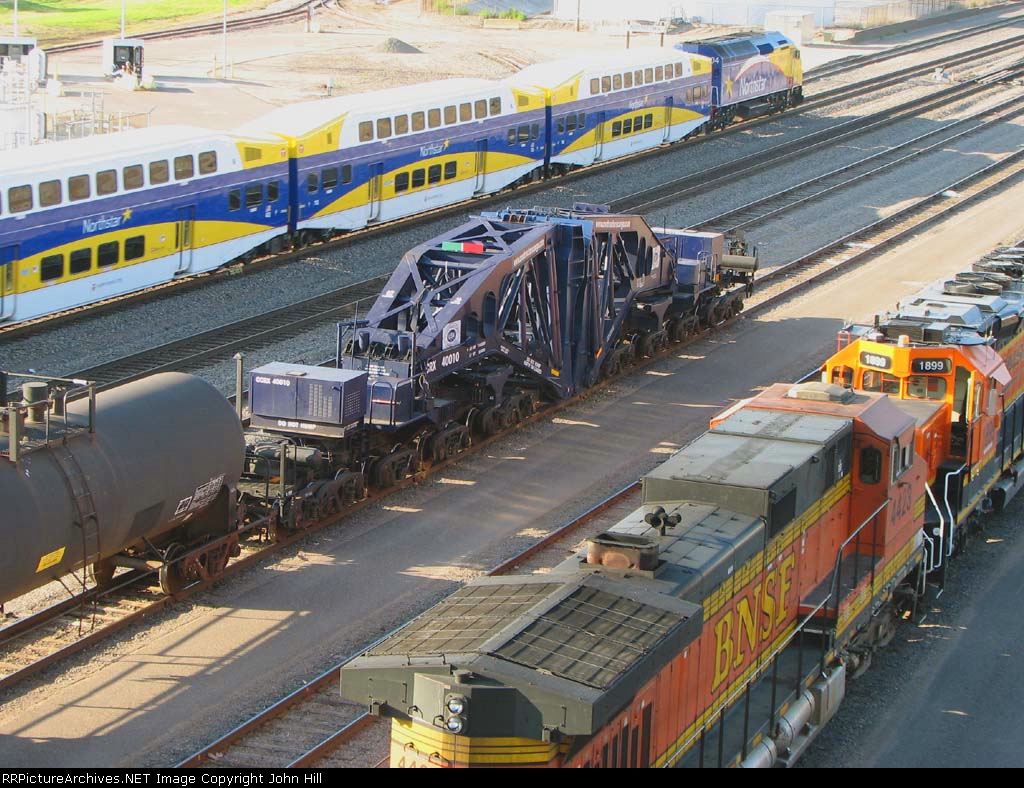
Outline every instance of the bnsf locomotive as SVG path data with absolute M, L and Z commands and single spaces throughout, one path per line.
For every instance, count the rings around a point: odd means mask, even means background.
M 224 264 L 323 240 L 338 233 L 431 210 L 526 182 L 668 144 L 755 113 L 779 111 L 802 100 L 802 71 L 798 48 L 778 33 L 755 33 L 691 48 L 625 50 L 587 62 L 576 60 L 534 65 L 504 80 L 455 79 L 287 106 L 230 133 L 190 127 L 163 127 L 119 133 L 116 142 L 100 137 L 0 153 L 0 324 L 22 321 L 211 270 Z
M 924 289 L 869 325 L 850 325 L 840 332 L 838 351 L 823 365 L 822 382 L 774 386 L 715 417 L 708 432 L 643 478 L 643 502 L 637 510 L 550 574 L 476 580 L 341 670 L 342 695 L 392 719 L 391 766 L 553 766 L 557 767 L 764 766 L 792 763 L 837 709 L 850 676 L 866 667 L 874 650 L 891 639 L 900 613 L 916 604 L 929 577 L 943 583 L 946 563 L 980 513 L 1000 509 L 1024 482 L 1024 428 L 1021 318 L 1024 314 L 1024 250 L 1006 248 L 976 263 L 972 270 Z

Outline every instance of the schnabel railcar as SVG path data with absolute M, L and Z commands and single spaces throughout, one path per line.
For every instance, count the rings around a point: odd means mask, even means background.
M 287 231 L 288 150 L 280 140 L 269 136 L 242 137 L 198 128 L 171 126 L 125 132 L 114 137 L 97 137 L 0 153 L 0 322 L 25 320 L 131 292 L 218 267 L 235 258 L 251 253 Z

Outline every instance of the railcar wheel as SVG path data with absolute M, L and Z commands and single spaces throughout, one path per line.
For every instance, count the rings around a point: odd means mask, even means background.
M 88 574 L 98 589 L 108 588 L 112 585 L 114 573 L 116 568 L 112 562 L 108 560 L 101 560 L 91 565 Z
M 164 552 L 164 562 L 158 573 L 159 583 L 161 590 L 165 595 L 172 596 L 178 593 L 184 588 L 186 580 L 183 569 L 182 563 L 179 559 L 187 552 L 182 544 L 173 543 Z
M 395 482 L 395 471 L 389 460 L 382 460 L 378 462 L 374 475 L 376 485 L 381 489 L 385 489 L 392 486 Z

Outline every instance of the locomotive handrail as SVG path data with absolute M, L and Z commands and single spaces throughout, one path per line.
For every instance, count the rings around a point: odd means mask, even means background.
M 808 624 L 831 600 L 836 592 L 834 581 L 829 591 L 813 610 L 808 613 L 797 625 L 789 636 L 761 663 L 763 667 L 756 669 L 752 676 L 724 700 L 719 708 L 705 724 L 671 754 L 667 756 L 662 768 L 668 768 L 674 765 L 696 740 L 715 724 L 722 719 L 727 711 L 735 702 L 755 681 L 759 680 L 767 669 L 793 641 L 798 633 L 802 632 Z M 891 499 L 888 499 L 866 518 L 838 549 L 836 563 L 837 570 L 842 557 L 842 551 L 860 531 L 891 503 Z
M 942 536 L 945 526 L 945 521 L 941 510 L 929 484 L 925 483 L 925 489 L 926 493 L 936 511 L 939 518 L 939 523 L 938 532 L 940 540 L 938 549 L 941 553 L 942 547 Z M 925 527 L 922 532 L 929 545 L 929 552 L 930 558 L 927 570 L 928 574 L 934 571 L 940 565 L 935 563 L 935 556 L 936 550 L 934 540 L 932 536 Z

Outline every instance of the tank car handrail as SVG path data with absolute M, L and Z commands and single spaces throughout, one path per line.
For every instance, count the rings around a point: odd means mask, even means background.
M 765 658 L 761 663 L 765 668 L 757 670 L 746 681 L 724 700 L 718 710 L 712 713 L 711 718 L 687 740 L 667 756 L 662 768 L 671 768 L 675 763 L 705 731 L 711 728 L 749 687 L 762 676 L 767 669 L 806 627 L 821 610 L 826 607 L 836 593 L 836 585 L 834 581 L 828 593 L 795 627 L 790 636 Z M 866 518 L 837 550 L 836 569 L 840 564 L 843 550 L 859 532 L 892 502 L 887 498 L 873 513 Z

